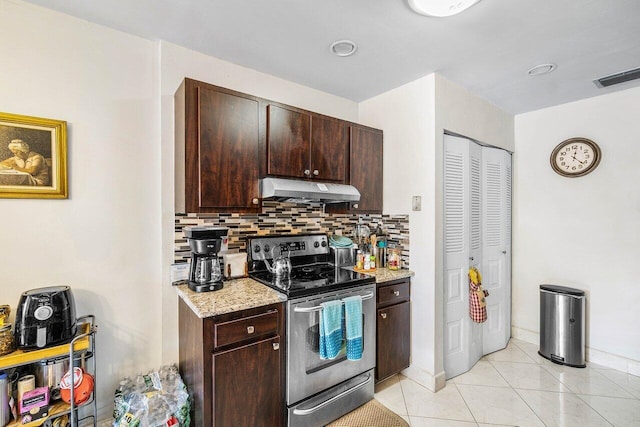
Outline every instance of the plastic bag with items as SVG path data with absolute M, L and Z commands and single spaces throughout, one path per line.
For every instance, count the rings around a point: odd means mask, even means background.
M 114 395 L 114 418 L 113 427 L 165 427 L 174 426 L 178 427 L 190 425 L 190 399 L 187 389 L 180 376 L 176 365 L 162 367 L 159 371 L 151 371 L 145 375 L 140 374 L 133 380 L 126 378 L 121 381 Z

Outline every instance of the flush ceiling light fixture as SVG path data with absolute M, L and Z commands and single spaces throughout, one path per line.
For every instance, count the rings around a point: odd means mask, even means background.
M 350 40 L 340 40 L 331 44 L 330 49 L 331 52 L 338 56 L 343 57 L 349 56 L 354 54 L 357 50 L 357 44 Z
M 556 69 L 556 65 L 552 63 L 548 63 L 546 64 L 542 64 L 535 66 L 530 69 L 529 69 L 527 73 L 531 76 L 536 76 L 546 74 L 551 72 L 555 70 Z
M 428 16 L 437 17 L 448 17 L 462 12 L 480 1 L 481 0 L 408 0 L 409 6 L 417 13 Z

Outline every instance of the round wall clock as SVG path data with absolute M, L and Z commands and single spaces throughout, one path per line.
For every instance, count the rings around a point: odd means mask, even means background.
M 576 177 L 583 176 L 593 171 L 599 164 L 601 157 L 601 152 L 599 146 L 594 142 L 585 138 L 570 138 L 560 143 L 552 152 L 550 158 L 551 165 L 554 171 L 563 176 L 568 177 Z

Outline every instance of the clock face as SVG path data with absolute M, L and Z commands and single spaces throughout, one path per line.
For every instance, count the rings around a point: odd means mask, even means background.
M 576 177 L 585 175 L 595 169 L 599 163 L 601 155 L 600 150 L 596 143 L 585 138 L 571 138 L 561 143 L 553 150 L 550 160 L 552 168 L 561 175 L 571 177 Z

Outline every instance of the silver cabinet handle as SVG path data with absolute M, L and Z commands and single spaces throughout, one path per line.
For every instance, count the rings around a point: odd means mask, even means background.
M 272 346 L 273 346 L 273 350 L 279 350 L 279 343 L 273 343 Z
M 314 176 L 318 176 L 319 175 L 319 171 L 318 170 L 314 170 L 313 173 Z
M 359 205 L 358 203 L 355 203 L 351 206 L 354 206 L 352 207 L 356 209 L 360 206 Z
M 386 319 L 387 318 L 387 314 L 386 313 L 382 313 L 380 314 L 383 319 Z
M 507 252 L 508 251 L 504 250 L 503 249 L 502 254 L 506 254 Z
M 474 257 L 469 257 L 469 260 L 472 261 L 474 260 Z
M 308 169 L 304 170 L 304 174 L 305 176 L 309 176 L 311 172 L 309 171 L 311 170 Z
M 398 291 L 393 291 L 394 296 L 399 296 L 400 294 L 400 292 Z
M 259 203 L 259 199 L 257 198 L 253 198 L 252 200 L 252 204 L 257 205 Z
M 248 326 L 247 329 L 247 333 L 250 334 L 254 333 L 255 329 L 254 326 Z

